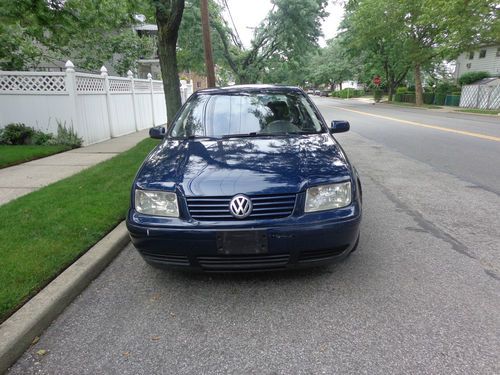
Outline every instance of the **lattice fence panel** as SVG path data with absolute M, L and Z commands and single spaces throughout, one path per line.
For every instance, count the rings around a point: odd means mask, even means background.
M 61 75 L 28 75 L 6 74 L 0 74 L 0 91 L 7 92 L 35 92 L 33 93 L 42 92 L 65 92 L 66 88 L 65 77 Z
M 134 80 L 134 87 L 135 91 L 140 92 L 149 92 L 150 90 L 150 84 L 149 80 Z
M 468 85 L 463 87 L 461 93 L 460 103 L 460 107 L 471 108 L 476 106 L 477 102 L 478 88 L 480 86 L 472 86 Z
M 477 103 L 477 107 L 483 109 L 484 109 L 488 108 L 488 104 L 490 91 L 490 87 L 486 86 L 479 86 Z
M 489 109 L 500 109 L 500 85 L 496 86 L 495 86 L 491 93 L 490 98 Z
M 163 82 L 161 81 L 153 81 L 153 91 L 156 92 L 163 92 L 164 88 L 163 86 Z
M 112 92 L 130 92 L 132 89 L 131 81 L 127 79 L 109 79 L 109 91 Z
M 102 93 L 106 91 L 104 86 L 105 82 L 104 78 L 98 77 L 80 76 L 76 76 L 76 82 L 77 92 L 94 93 Z

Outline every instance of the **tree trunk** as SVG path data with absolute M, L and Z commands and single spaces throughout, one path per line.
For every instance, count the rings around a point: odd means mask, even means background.
M 160 64 L 163 82 L 167 112 L 167 126 L 170 126 L 173 119 L 181 106 L 180 84 L 177 64 L 176 49 L 178 34 L 184 8 L 184 0 L 166 0 L 160 1 L 156 5 L 156 15 L 158 30 L 158 45 Z
M 418 106 L 422 106 L 423 102 L 423 91 L 421 77 L 421 72 L 420 65 L 421 64 L 417 63 L 414 65 L 414 69 L 415 89 L 415 95 L 416 105 Z
M 388 85 L 388 101 L 391 102 L 393 101 L 394 87 L 392 83 Z

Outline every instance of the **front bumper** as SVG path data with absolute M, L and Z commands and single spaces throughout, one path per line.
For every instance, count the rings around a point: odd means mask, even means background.
M 251 222 L 245 224 L 228 222 L 218 225 L 194 225 L 188 222 L 184 227 L 177 225 L 155 226 L 138 223 L 136 211 L 130 210 L 127 220 L 127 225 L 133 244 L 148 263 L 161 268 L 189 268 L 206 271 L 219 272 L 272 270 L 320 265 L 343 259 L 354 249 L 358 242 L 361 211 L 357 204 L 349 210 L 347 215 L 334 215 L 330 217 L 327 213 L 309 214 L 297 218 L 270 220 L 261 223 Z M 229 255 L 218 253 L 217 236 L 222 232 L 234 230 L 242 231 L 261 231 L 267 235 L 267 253 L 247 255 Z

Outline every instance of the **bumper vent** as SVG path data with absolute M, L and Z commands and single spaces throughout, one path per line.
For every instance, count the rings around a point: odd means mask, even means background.
M 283 218 L 291 215 L 295 206 L 296 194 L 287 194 L 283 195 L 268 195 L 250 196 L 253 206 L 252 213 L 246 218 L 241 220 L 272 219 Z M 231 215 L 229 208 L 230 201 L 233 197 L 186 197 L 187 203 L 192 218 L 201 221 L 223 221 L 238 220 Z
M 329 258 L 337 256 L 343 253 L 348 247 L 348 245 L 344 245 L 342 246 L 336 247 L 332 249 L 326 249 L 306 251 L 302 251 L 299 256 L 298 261 L 301 262 L 307 262 L 325 260 Z
M 189 260 L 187 256 L 188 255 L 173 254 L 155 253 L 147 251 L 142 251 L 141 253 L 144 258 L 152 262 L 159 263 L 172 266 L 189 266 L 190 264 Z
M 289 261 L 290 256 L 287 253 L 282 255 L 237 256 L 212 256 L 198 257 L 197 260 L 202 269 L 208 271 L 252 271 L 276 269 L 281 269 L 285 268 Z

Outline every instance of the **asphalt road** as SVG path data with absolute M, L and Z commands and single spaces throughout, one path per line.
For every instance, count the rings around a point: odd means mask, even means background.
M 96 374 L 215 374 L 219 373 L 294 374 L 338 373 L 369 374 L 500 374 L 500 195 L 499 141 L 398 122 L 348 111 L 342 108 L 496 137 L 500 134 L 500 125 L 496 119 L 465 115 L 437 115 L 420 110 L 320 99 L 319 104 L 326 118 L 346 119 L 352 122 L 353 132 L 338 135 L 338 139 L 360 172 L 364 185 L 364 217 L 360 247 L 346 261 L 329 267 L 289 273 L 230 275 L 189 274 L 160 271 L 147 266 L 130 246 L 76 299 L 11 370 L 11 374 Z M 48 351 L 44 355 L 35 354 L 41 349 Z

